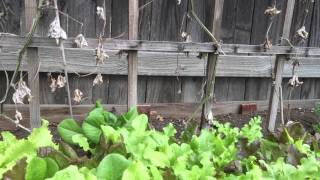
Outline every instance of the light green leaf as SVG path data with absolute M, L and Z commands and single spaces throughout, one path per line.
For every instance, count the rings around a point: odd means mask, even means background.
M 50 177 L 54 176 L 54 175 L 58 170 L 59 172 L 59 167 L 57 163 L 52 158 L 48 157 L 44 158 L 44 159 L 46 162 L 47 167 L 46 174 L 46 178 L 50 178 Z
M 113 142 L 111 143 L 115 143 L 119 142 L 120 138 L 120 132 L 117 131 L 110 126 L 101 126 L 102 131 L 106 140 L 110 140 Z
M 166 136 L 167 135 L 169 137 L 171 137 L 175 135 L 177 131 L 176 130 L 172 124 L 173 123 L 169 123 L 166 127 L 163 128 L 163 130 Z
M 139 114 L 136 107 L 132 107 L 124 116 L 127 121 L 130 121 L 136 118 Z
M 129 165 L 131 163 L 125 157 L 119 154 L 110 154 L 107 156 L 102 160 L 97 168 L 97 174 L 98 180 L 121 180 L 123 173 Z
M 142 162 L 134 162 L 127 168 L 123 174 L 122 179 L 123 180 L 149 180 L 150 178 L 148 168 L 144 166 Z
M 132 126 L 136 131 L 141 133 L 145 131 L 147 127 L 148 121 L 148 117 L 144 114 L 142 114 L 136 117 L 136 118 L 132 120 L 131 124 Z
M 47 165 L 46 161 L 43 159 L 38 157 L 34 157 L 29 163 L 27 166 L 26 170 L 25 179 L 28 180 L 42 180 L 46 177 Z
M 86 180 L 85 176 L 81 173 L 79 171 L 77 166 L 71 165 L 70 166 L 64 169 L 57 172 L 56 173 L 52 178 L 48 178 L 47 180 Z
M 170 162 L 168 158 L 165 153 L 152 150 L 151 148 L 147 148 L 144 153 L 143 157 L 148 160 L 150 160 L 151 164 L 153 164 L 155 166 L 163 168 L 169 166 L 170 164 Z
M 152 179 L 155 180 L 163 180 L 163 178 L 160 171 L 154 166 L 151 166 L 150 169 L 152 175 Z
M 98 144 L 100 140 L 100 137 L 102 132 L 99 125 L 99 127 L 97 127 L 92 125 L 88 123 L 85 122 L 82 124 L 82 128 L 85 135 L 89 140 L 96 144 Z
M 93 172 L 94 168 L 93 170 L 91 170 L 86 167 L 83 167 L 79 169 L 79 172 L 84 175 L 85 179 L 88 180 L 97 180 L 97 178 Z
M 84 151 L 89 151 L 90 149 L 89 144 L 87 139 L 84 135 L 80 134 L 75 134 L 77 135 L 73 135 L 72 138 L 73 143 L 77 144 L 82 148 L 83 148 Z
M 83 134 L 83 131 L 76 121 L 72 119 L 66 119 L 59 123 L 59 124 L 57 128 L 58 133 L 62 139 L 66 142 L 70 144 L 74 144 L 72 140 L 72 136 L 79 134 Z
M 3 173 L 10 169 L 15 165 L 16 161 L 21 159 L 24 157 L 31 158 L 35 156 L 36 156 L 37 150 L 36 152 L 37 149 L 34 144 L 24 139 L 22 140 L 20 140 L 13 144 L 10 144 L 7 148 L 4 153 L 0 154 L 0 180 L 2 177 Z
M 52 135 L 48 128 L 48 121 L 44 120 L 42 120 L 42 126 L 39 128 L 35 128 L 33 129 L 31 134 L 28 136 L 28 140 L 36 146 L 37 148 L 42 147 L 50 147 L 48 146 L 55 148 L 56 150 L 58 146 L 53 143 L 52 139 Z

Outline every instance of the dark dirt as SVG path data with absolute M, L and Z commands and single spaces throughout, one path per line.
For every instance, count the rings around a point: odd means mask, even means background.
M 261 116 L 263 121 L 262 124 L 264 134 L 267 133 L 267 111 L 263 111 L 261 112 L 253 113 L 244 115 L 240 114 L 233 114 L 217 115 L 215 118 L 220 122 L 224 123 L 229 122 L 232 126 L 240 128 L 249 121 L 251 117 L 257 116 Z M 309 132 L 313 132 L 313 125 L 320 123 L 320 119 L 315 116 L 313 109 L 292 109 L 290 114 L 291 114 L 291 121 L 300 121 Z M 152 117 L 150 121 L 150 126 L 158 130 L 162 130 L 168 123 L 172 123 L 178 132 L 177 137 L 183 131 L 186 125 L 186 120 L 176 120 L 168 119 L 160 117 Z M 25 137 L 29 134 L 23 130 L 17 128 L 11 132 L 15 134 L 19 138 Z M 56 129 L 58 124 L 50 124 L 49 129 L 53 132 L 53 136 L 55 140 L 59 139 Z M 287 112 L 284 112 L 285 122 L 288 122 Z M 280 126 L 280 115 L 279 113 L 277 121 L 278 127 Z M 0 132 L 6 130 L 0 128 Z
M 250 121 L 250 117 L 251 118 L 255 116 L 261 116 L 262 118 L 262 125 L 264 134 L 268 133 L 267 126 L 268 128 L 267 115 L 267 111 L 260 111 L 262 112 L 258 112 L 249 114 L 231 114 L 219 115 L 215 116 L 216 120 L 222 123 L 225 123 L 230 122 L 233 127 L 237 127 L 240 128 Z M 290 117 L 291 121 L 296 121 L 301 122 L 308 131 L 312 132 L 313 130 L 313 125 L 320 123 L 320 119 L 314 114 L 314 110 L 312 109 L 292 109 L 290 115 L 291 113 Z M 173 120 L 158 118 L 152 118 L 151 121 L 152 126 L 159 131 L 169 123 L 171 122 L 175 127 L 176 128 L 178 133 L 182 132 L 185 127 L 186 123 L 185 120 Z M 284 113 L 284 117 L 285 123 L 289 121 L 288 113 L 286 110 Z M 278 113 L 277 126 L 278 127 L 280 127 L 281 121 L 280 117 L 280 113 Z

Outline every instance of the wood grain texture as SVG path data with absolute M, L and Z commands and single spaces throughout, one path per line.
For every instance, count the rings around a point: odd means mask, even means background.
M 139 0 L 139 10 L 140 8 L 139 15 L 139 29 L 138 33 L 139 33 L 138 39 L 141 40 L 148 40 L 150 39 L 151 27 L 152 8 L 152 4 L 153 2 L 149 0 Z
M 287 56 L 285 55 L 277 55 L 276 58 L 274 70 L 272 71 L 275 75 L 275 77 L 272 77 L 272 81 L 271 93 L 269 101 L 269 105 L 268 118 L 269 120 L 268 129 L 270 132 L 274 132 L 275 128 L 277 115 L 278 107 L 280 99 L 281 99 L 281 112 L 283 115 L 283 91 L 282 84 L 283 74 L 285 62 L 287 60 Z M 291 0 L 293 1 L 287 1 L 286 12 L 284 21 L 283 30 L 282 36 L 287 39 L 289 39 L 290 32 L 290 28 L 292 24 L 292 20 L 294 9 L 295 4 L 296 0 Z M 285 41 L 281 41 L 281 45 L 285 45 Z M 291 100 L 291 98 L 288 99 Z
M 128 100 L 127 104 L 128 106 L 128 110 L 132 107 L 133 107 L 137 106 L 138 100 L 138 86 L 138 52 L 136 51 L 129 51 L 127 56 L 128 60 Z M 139 22 L 138 24 L 139 18 L 139 10 L 138 5 L 139 7 L 139 1 L 137 0 L 130 0 L 129 2 L 129 6 L 128 15 L 129 13 L 128 20 L 129 18 L 128 31 L 129 31 L 128 36 L 129 40 L 137 40 L 138 36 L 138 30 Z
M 264 14 L 265 10 L 271 5 L 271 1 L 273 0 L 255 0 L 254 3 L 254 7 L 253 18 L 250 42 L 250 44 L 257 44 L 255 45 L 262 44 L 265 40 L 265 36 L 269 22 L 269 18 Z
M 47 73 L 40 73 L 39 77 L 41 78 L 39 79 L 40 85 L 40 104 L 66 104 L 67 102 L 67 96 L 66 89 L 64 88 L 57 88 L 55 92 L 52 92 L 50 87 L 49 87 L 51 82 L 48 76 L 47 77 Z M 56 79 L 59 74 L 54 73 L 50 74 Z M 69 79 L 71 80 L 70 82 L 73 80 Z
M 103 45 L 106 50 L 119 50 L 128 51 L 133 50 L 140 51 L 163 52 L 184 52 L 188 53 L 193 52 L 197 53 L 201 52 L 208 53 L 215 51 L 212 43 L 176 42 L 159 41 L 125 40 L 111 40 L 104 41 Z M 225 54 L 252 54 L 267 55 L 286 54 L 300 56 L 320 56 L 320 48 L 301 47 L 293 49 L 289 46 L 273 46 L 269 49 L 265 49 L 262 45 L 254 45 L 232 44 L 222 44 L 221 48 Z M 10 47 L 14 46 L 18 49 L 22 47 L 25 39 L 21 37 L 1 35 L 0 33 L 0 46 Z M 34 37 L 29 47 L 38 47 L 45 48 L 45 47 L 54 49 L 57 48 L 56 41 L 52 39 L 44 38 Z M 88 47 L 81 48 L 83 50 L 95 50 L 97 43 L 97 39 L 87 39 Z M 70 38 L 68 40 L 64 41 L 65 49 L 74 49 L 74 39 Z
M 82 33 L 85 37 L 96 38 L 96 6 L 96 1 L 80 0 L 66 0 L 68 1 L 63 1 L 59 2 L 61 11 L 69 15 L 74 18 L 83 23 L 83 26 L 81 30 L 81 24 L 78 23 L 69 19 L 65 16 L 61 16 L 61 22 L 65 31 L 69 34 L 67 35 L 71 37 L 75 37 L 79 34 Z M 48 23 L 47 26 L 48 28 Z
M 255 0 L 247 0 L 246 3 L 242 3 L 244 2 L 240 0 L 237 0 L 236 5 L 236 13 L 235 18 L 236 20 L 234 30 L 234 39 L 233 43 L 248 44 L 250 44 L 250 40 L 252 25 L 252 20 L 254 17 L 253 18 Z
M 16 34 L 20 34 L 21 30 L 20 19 L 21 13 L 21 9 L 24 9 L 24 2 L 20 0 L 3 0 L 0 4 L 0 12 L 4 14 L 1 15 L 0 22 L 0 32 L 11 33 Z
M 33 128 L 37 128 L 41 126 L 40 113 L 40 102 L 39 75 L 38 70 L 40 66 L 40 61 L 38 53 L 38 48 L 27 48 L 26 55 L 28 70 L 28 84 L 30 89 L 32 93 L 32 98 L 29 103 L 30 121 L 30 127 Z M 34 18 L 36 17 L 37 11 L 37 1 L 35 0 L 26 0 L 24 1 L 25 5 L 25 21 L 26 33 L 30 32 L 33 27 Z
M 177 1 L 173 0 L 162 0 L 160 1 L 153 1 L 152 6 L 151 30 L 150 40 L 165 41 L 179 41 L 180 39 L 181 31 L 180 33 L 181 26 L 185 25 L 185 22 L 183 22 L 183 17 L 187 9 L 187 2 L 189 1 L 181 1 L 180 5 L 177 4 Z
M 97 85 L 92 87 L 92 103 L 94 103 L 98 100 L 100 100 L 102 104 L 107 104 L 108 100 L 109 86 L 109 76 L 107 75 L 102 75 L 103 77 L 103 83 L 101 85 Z M 91 84 L 93 83 L 92 81 Z
M 187 14 L 184 14 L 184 18 L 186 18 L 185 24 L 186 26 L 181 29 L 190 35 L 193 42 L 204 42 L 205 40 L 205 33 L 198 23 L 192 18 L 188 18 Z M 204 0 L 198 0 L 194 1 L 194 10 L 198 17 L 203 23 L 209 27 L 205 21 L 206 15 L 206 5 L 208 5 L 208 1 Z M 188 6 L 191 6 L 189 3 Z M 190 1 L 189 2 L 190 4 Z
M 216 80 L 215 85 L 216 83 L 215 88 L 215 92 L 214 90 L 215 96 L 215 100 L 218 101 L 227 101 L 228 99 L 228 91 L 230 78 L 222 77 L 217 77 Z
M 119 38 L 124 39 L 128 39 L 128 22 L 129 24 L 128 17 L 128 9 L 129 7 L 128 0 L 112 0 L 112 15 L 111 36 L 114 37 L 118 37 L 119 35 L 123 35 Z
M 320 1 L 315 1 L 313 13 L 312 18 L 311 28 L 310 32 L 309 45 L 311 47 L 320 47 L 320 34 L 319 30 L 320 24 Z
M 157 102 L 162 103 L 177 102 L 181 102 L 181 93 L 179 93 L 179 90 L 181 90 L 181 83 L 174 77 L 149 77 L 147 82 L 147 86 L 146 103 L 153 103 Z
M 200 77 L 180 77 L 180 78 L 182 82 L 182 102 L 200 102 L 202 94 L 203 94 L 203 87 L 204 79 Z
M 222 17 L 221 32 L 220 36 L 221 40 L 225 43 L 234 43 L 235 35 L 235 30 L 237 14 L 237 1 L 239 0 L 224 0 L 224 3 Z
M 109 83 L 108 100 L 108 104 L 127 104 L 127 100 L 128 94 L 127 95 L 128 85 L 128 81 L 126 76 L 109 76 Z
M 138 71 L 138 75 L 171 76 L 176 76 L 177 62 L 178 57 L 179 74 L 182 76 L 204 76 L 204 68 L 206 64 L 203 60 L 196 58 L 197 54 L 189 54 L 187 57 L 185 54 L 167 53 L 139 53 Z M 217 77 L 270 77 L 274 61 L 274 57 L 270 56 L 220 56 L 217 68 Z M 66 50 L 66 57 L 68 61 L 68 68 L 71 73 L 75 72 L 84 73 L 91 73 L 96 71 L 95 63 L 92 51 L 82 51 L 78 49 Z M 61 56 L 57 56 L 58 50 L 49 48 L 39 48 L 39 56 L 42 63 L 41 64 L 40 72 L 62 72 L 63 68 L 62 63 L 58 63 L 62 61 Z M 119 57 L 115 51 L 107 51 L 110 57 L 101 68 L 102 74 L 127 75 L 127 60 L 125 55 Z M 298 58 L 301 64 L 298 72 L 300 77 L 320 77 L 320 62 L 318 58 Z M 16 48 L 2 48 L 2 52 L 0 52 L 0 62 L 10 71 L 15 69 L 17 53 Z M 286 62 L 283 77 L 291 77 L 292 65 Z M 21 69 L 26 70 L 27 67 L 24 61 Z
M 269 97 L 271 89 L 271 79 L 269 78 L 248 78 L 246 79 L 245 96 L 245 100 L 249 101 L 256 100 L 267 100 Z
M 312 18 L 313 10 L 314 3 L 311 1 L 307 1 L 297 0 L 295 4 L 292 20 L 292 24 L 291 28 L 290 37 L 294 45 L 299 46 L 307 46 L 308 44 L 308 40 L 304 41 L 300 41 L 300 40 L 296 35 L 297 30 L 301 28 L 303 26 L 305 26 L 307 32 L 310 32 Z M 305 11 L 307 10 L 308 12 Z M 305 18 L 306 15 L 306 20 Z

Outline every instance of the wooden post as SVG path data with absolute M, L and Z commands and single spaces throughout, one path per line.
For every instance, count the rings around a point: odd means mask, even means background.
M 33 128 L 40 127 L 41 123 L 40 118 L 40 102 L 39 81 L 39 75 L 38 71 L 40 60 L 39 62 L 38 52 L 38 48 L 28 48 L 27 50 L 27 54 L 26 59 L 27 57 L 28 71 L 28 83 L 31 91 L 32 97 L 32 98 L 29 105 L 30 117 L 30 128 Z M 37 1 L 35 0 L 25 0 L 25 17 L 26 31 L 30 31 L 32 27 L 34 18 L 36 17 L 37 9 Z
M 216 71 L 216 67 L 219 55 L 218 52 L 208 53 L 207 69 L 206 74 L 206 84 L 204 93 L 204 98 L 202 101 L 204 102 L 202 111 L 200 127 L 199 126 L 200 131 L 203 128 L 207 127 L 209 122 L 213 120 L 213 104 L 215 81 Z M 213 25 L 212 32 L 216 39 L 219 40 L 221 25 L 221 21 L 222 17 L 224 0 L 215 0 L 214 14 L 213 21 Z
M 269 122 L 268 130 L 271 132 L 274 132 L 276 123 L 277 113 L 279 102 L 280 97 L 280 92 L 282 81 L 282 77 L 284 65 L 286 60 L 287 60 L 287 56 L 283 54 L 281 54 L 276 56 L 275 69 L 274 67 L 275 77 L 273 84 L 272 82 L 272 87 L 271 94 L 269 102 L 269 112 L 268 116 Z M 286 45 L 286 41 L 282 40 L 285 39 L 289 39 L 290 35 L 290 30 L 292 22 L 293 13 L 295 4 L 295 0 L 288 0 L 287 3 L 286 13 L 285 18 L 283 30 L 282 37 L 281 45 Z
M 137 51 L 130 51 L 128 55 L 128 109 L 132 107 L 137 106 L 137 90 L 138 70 L 138 62 Z M 139 6 L 139 1 L 137 0 L 128 0 L 129 6 L 129 24 L 128 28 L 129 30 L 129 40 L 137 40 L 138 38 L 138 25 L 139 9 L 138 4 Z

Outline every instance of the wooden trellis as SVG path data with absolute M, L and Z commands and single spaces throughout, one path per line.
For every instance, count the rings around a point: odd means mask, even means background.
M 270 114 L 269 118 L 270 122 L 269 127 L 270 132 L 274 130 L 275 119 L 279 101 L 278 93 L 283 75 L 284 57 L 292 55 L 306 59 L 312 59 L 317 61 L 320 56 L 320 48 L 311 48 L 305 47 L 293 48 L 282 43 L 280 46 L 274 46 L 267 50 L 261 45 L 222 44 L 221 49 L 227 56 L 219 55 L 213 43 L 160 42 L 150 41 L 145 41 L 137 40 L 138 12 L 138 0 L 129 1 L 129 40 L 109 40 L 103 43 L 103 47 L 107 50 L 114 51 L 128 51 L 128 107 L 137 105 L 137 77 L 139 73 L 138 64 L 139 59 L 146 53 L 157 53 L 167 55 L 164 53 L 208 53 L 207 74 L 207 83 L 206 92 L 210 98 L 204 105 L 204 116 L 205 120 L 209 111 L 212 111 L 214 105 L 212 95 L 216 71 L 219 75 L 219 69 L 217 70 L 216 66 L 217 62 L 228 59 L 239 60 L 247 54 L 254 54 L 253 58 L 258 55 L 264 55 L 261 60 L 267 60 L 272 56 L 276 56 L 274 69 L 276 73 L 275 82 L 270 99 Z M 54 50 L 58 49 L 55 40 L 46 38 L 34 37 L 29 47 L 27 55 L 29 78 L 29 84 L 33 93 L 34 98 L 30 106 L 30 123 L 31 127 L 35 127 L 39 125 L 40 108 L 38 96 L 40 96 L 39 89 L 39 80 L 37 75 L 38 71 L 37 69 L 39 62 L 38 54 L 40 49 L 48 54 Z M 96 47 L 96 39 L 87 39 L 89 46 L 82 49 L 75 49 L 73 40 L 68 40 L 64 41 L 64 45 L 66 52 L 76 50 L 78 58 L 85 57 L 88 51 L 92 52 Z M 24 38 L 20 37 L 0 36 L 0 47 L 8 49 L 18 49 L 22 47 L 24 43 Z M 212 32 L 218 38 L 219 25 L 221 22 L 221 17 L 223 4 L 223 0 L 215 0 L 215 8 Z M 288 1 L 284 27 L 283 28 L 283 37 L 288 39 L 290 32 L 291 22 L 295 0 Z M 31 4 L 26 3 L 26 14 L 34 14 L 36 0 L 25 0 Z M 84 68 L 81 68 L 75 64 L 70 66 L 69 68 L 86 73 L 88 71 Z M 52 70 L 62 70 L 58 66 L 49 67 L 44 64 L 40 68 L 49 68 Z M 32 21 L 32 16 L 26 16 L 27 26 L 28 30 Z M 233 76 L 238 76 L 241 72 L 234 72 Z M 250 72 L 242 72 L 250 77 Z M 102 73 L 110 73 L 110 71 L 102 71 Z M 235 64 L 229 64 L 225 66 L 230 66 Z M 2 56 L 0 52 L 0 62 Z M 251 56 L 245 56 L 249 59 Z M 150 75 L 155 72 L 149 72 Z M 7 70 L 11 70 L 8 66 Z M 116 74 L 121 72 L 113 72 Z

